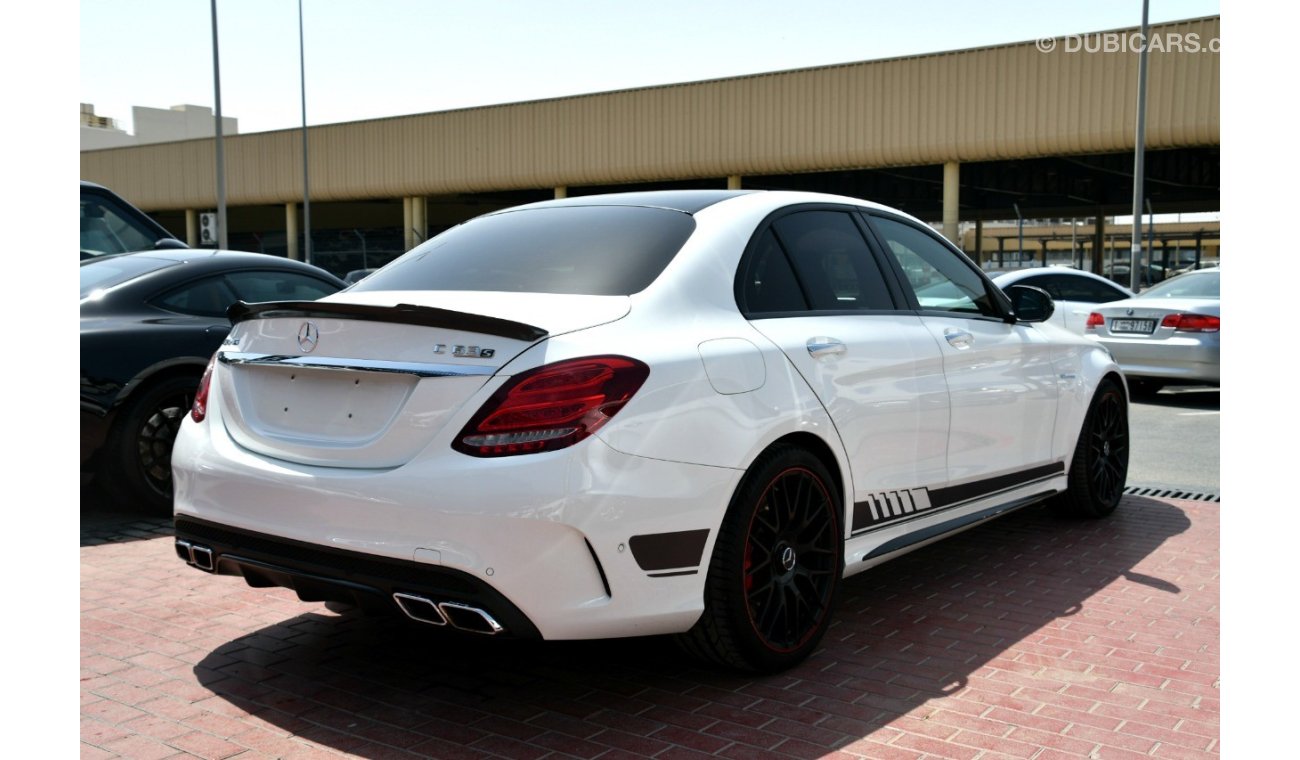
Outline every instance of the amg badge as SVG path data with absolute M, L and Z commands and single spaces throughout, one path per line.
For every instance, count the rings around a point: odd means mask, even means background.
M 495 349 L 476 346 L 456 345 L 438 344 L 434 344 L 433 351 L 434 354 L 449 354 L 458 358 L 492 358 L 495 354 Z

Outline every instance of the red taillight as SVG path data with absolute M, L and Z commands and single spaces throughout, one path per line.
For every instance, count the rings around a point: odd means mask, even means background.
M 1088 315 L 1085 328 L 1088 330 L 1093 330 L 1104 325 L 1104 317 L 1099 313 L 1093 312 Z
M 217 357 L 214 352 L 203 374 L 196 392 L 191 411 L 191 417 L 196 423 L 205 420 L 211 378 Z
M 1220 320 L 1218 316 L 1194 314 L 1169 314 L 1162 320 L 1161 327 L 1171 327 L 1178 331 L 1189 332 L 1218 332 L 1220 328 Z
M 457 451 L 479 457 L 496 457 L 549 451 L 568 447 L 591 435 L 622 408 L 648 377 L 649 367 L 636 360 L 619 356 L 598 356 L 564 361 L 530 370 L 513 378 L 496 391 L 459 434 L 452 445 Z

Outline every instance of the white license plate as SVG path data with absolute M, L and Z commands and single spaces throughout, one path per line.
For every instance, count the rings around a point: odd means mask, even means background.
M 1151 319 L 1112 319 L 1110 329 L 1111 333 L 1130 333 L 1151 334 L 1155 328 L 1155 320 Z

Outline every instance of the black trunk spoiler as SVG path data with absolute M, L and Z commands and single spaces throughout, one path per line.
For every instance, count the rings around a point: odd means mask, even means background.
M 227 309 L 227 316 L 233 324 L 254 319 L 281 318 L 319 318 L 348 319 L 416 325 L 466 331 L 531 342 L 547 337 L 548 331 L 535 326 L 503 319 L 432 307 L 404 304 L 385 306 L 309 301 L 289 301 L 254 303 L 238 301 Z

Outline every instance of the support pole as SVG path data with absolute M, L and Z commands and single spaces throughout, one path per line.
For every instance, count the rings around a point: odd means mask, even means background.
M 1098 212 L 1094 219 L 1094 235 L 1092 249 L 1093 252 L 1091 269 L 1093 273 L 1100 275 L 1104 275 L 1104 264 L 1103 260 L 1105 248 L 1105 218 L 1102 214 L 1099 208 Z
M 298 240 L 298 219 L 297 206 L 296 202 L 289 202 L 285 204 L 286 232 L 286 254 L 289 259 L 296 260 L 300 260 Z
M 943 184 L 942 209 L 943 231 L 944 236 L 955 245 L 961 245 L 958 236 L 959 208 L 959 190 L 960 186 L 959 173 L 959 164 L 955 162 L 948 162 L 943 165 Z
M 186 244 L 193 249 L 199 247 L 199 236 L 198 211 L 194 209 L 185 209 L 186 238 Z
M 738 190 L 742 189 L 741 176 L 739 175 L 729 175 L 727 178 L 727 190 Z
M 975 223 L 975 243 L 974 247 L 976 264 L 983 268 L 984 263 L 983 258 L 983 226 L 982 219 L 977 219 Z
M 567 186 L 556 186 L 554 189 L 554 199 L 563 199 L 568 197 L 567 190 Z
M 403 214 L 404 250 L 411 250 L 414 246 L 414 233 L 413 198 L 409 197 L 403 197 Z
M 1139 58 L 1137 117 L 1135 143 L 1134 185 L 1132 205 L 1133 215 L 1133 225 L 1130 250 L 1130 289 L 1137 293 L 1140 288 L 1141 236 L 1140 223 L 1144 190 L 1144 157 L 1146 122 L 1146 103 L 1148 52 L 1150 46 L 1149 23 L 1149 0 L 1143 0 L 1141 33 L 1142 47 Z
M 211 0 L 211 14 L 215 109 L 215 151 L 216 157 L 217 201 L 218 249 L 228 249 L 228 229 L 225 166 L 223 140 L 223 123 L 220 85 L 218 43 L 218 30 L 216 0 Z

